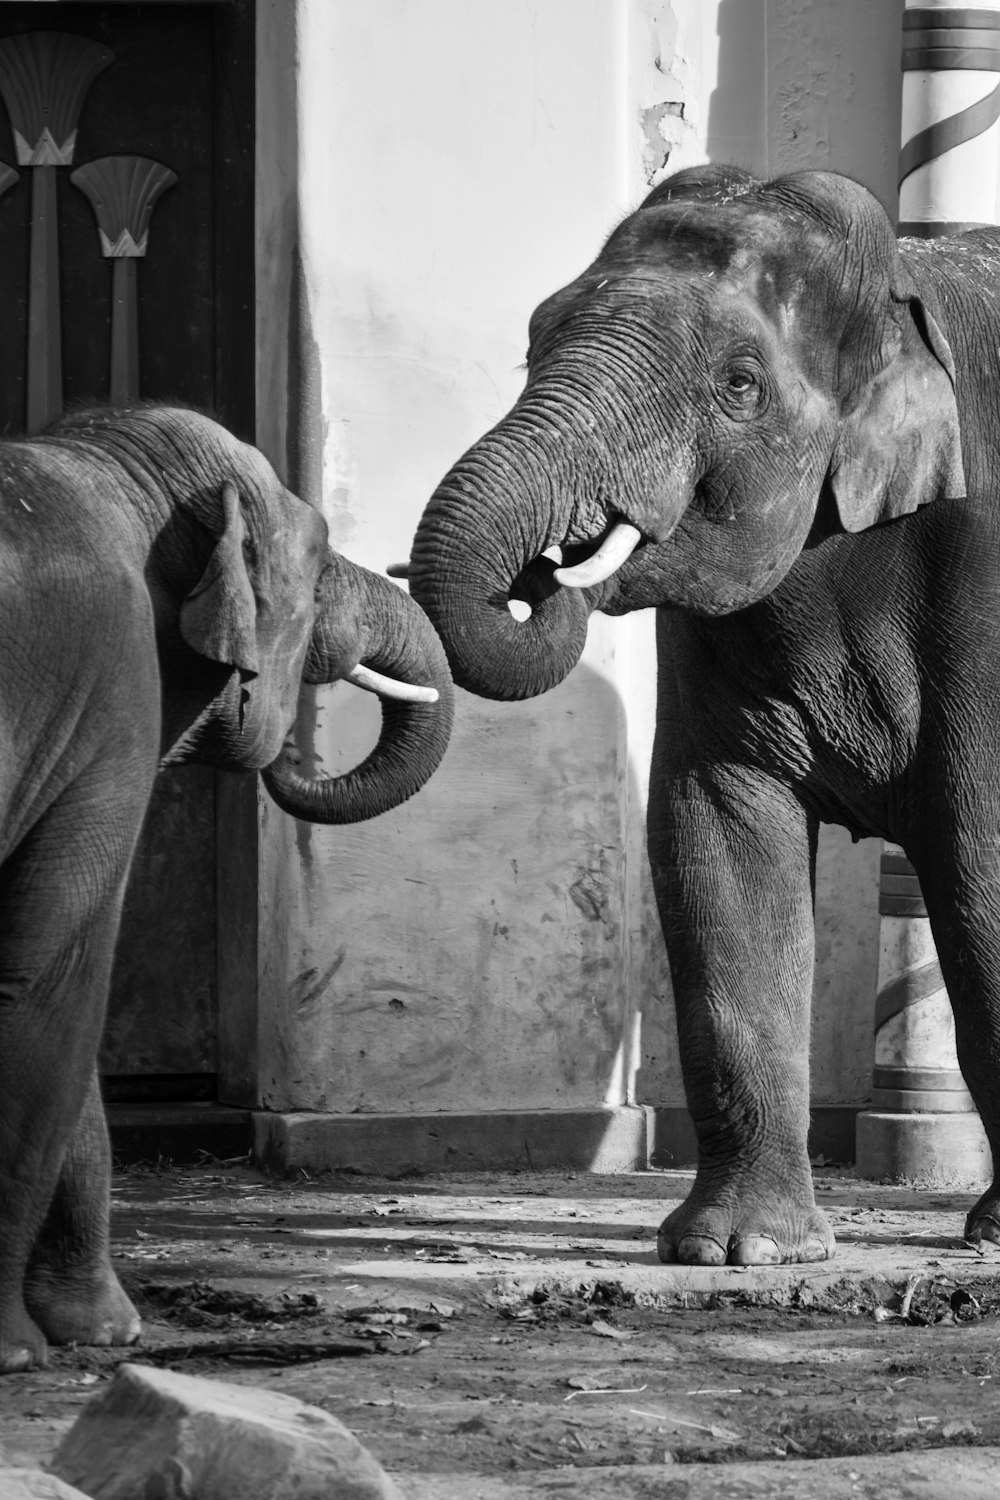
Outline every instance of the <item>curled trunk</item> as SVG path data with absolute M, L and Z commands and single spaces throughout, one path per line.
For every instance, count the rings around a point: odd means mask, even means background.
M 554 578 L 555 564 L 541 554 L 566 535 L 568 505 L 552 496 L 551 469 L 539 454 L 529 466 L 515 458 L 494 433 L 465 456 L 442 482 L 423 515 L 414 540 L 409 571 L 411 593 L 426 612 L 444 644 L 456 683 L 474 693 L 496 699 L 521 699 L 543 693 L 563 680 L 579 659 L 585 645 L 588 619 L 593 603 L 585 590 L 562 588 Z M 509 607 L 514 600 L 531 609 L 528 618 L 516 618 Z
M 311 778 L 302 773 L 300 753 L 291 741 L 263 775 L 268 791 L 278 805 L 295 817 L 319 823 L 350 823 L 370 819 L 397 806 L 419 790 L 438 766 L 447 748 L 453 719 L 453 687 L 444 650 L 425 614 L 406 593 L 390 581 L 332 553 L 319 585 L 315 627 L 303 675 L 304 681 L 320 685 L 348 677 L 359 664 L 393 683 L 435 689 L 436 702 L 414 701 L 385 696 L 391 685 L 375 683 L 383 715 L 377 743 L 363 762 L 340 776 Z

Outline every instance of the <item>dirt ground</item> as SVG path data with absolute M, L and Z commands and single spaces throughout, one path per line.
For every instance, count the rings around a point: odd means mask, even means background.
M 838 1232 L 839 1259 L 821 1267 L 726 1269 L 659 1267 L 654 1234 L 664 1211 L 686 1193 L 690 1173 L 650 1172 L 611 1177 L 527 1173 L 396 1180 L 331 1177 L 272 1181 L 241 1162 L 175 1170 L 129 1170 L 116 1178 L 113 1219 L 116 1265 L 145 1318 L 143 1342 L 135 1351 L 56 1350 L 49 1370 L 0 1382 L 0 1435 L 8 1462 L 44 1463 L 81 1408 L 124 1358 L 286 1392 L 334 1412 L 413 1493 L 462 1493 L 461 1476 L 529 1477 L 617 1467 L 674 1466 L 782 1460 L 801 1467 L 805 1495 L 811 1459 L 1000 1445 L 1000 1252 L 978 1253 L 960 1239 L 968 1193 L 924 1193 L 860 1183 L 829 1168 L 817 1168 L 817 1191 Z M 688 1494 L 688 1489 L 626 1488 L 619 1474 L 607 1495 Z

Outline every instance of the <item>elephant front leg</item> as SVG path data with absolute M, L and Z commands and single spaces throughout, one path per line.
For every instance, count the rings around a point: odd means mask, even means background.
M 691 1195 L 662 1224 L 657 1245 L 662 1261 L 736 1265 L 821 1260 L 834 1254 L 833 1232 L 815 1203 L 807 1149 L 809 1110 L 809 1021 L 814 943 L 812 892 L 815 827 L 785 788 L 741 771 L 738 784 L 706 783 L 695 775 L 675 778 L 661 807 L 651 795 L 650 857 L 675 990 L 680 1051 L 687 1100 L 698 1139 L 698 1171 Z

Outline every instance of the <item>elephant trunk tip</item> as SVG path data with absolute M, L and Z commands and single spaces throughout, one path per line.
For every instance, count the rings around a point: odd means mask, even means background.
M 410 594 L 425 611 L 443 643 L 455 685 L 476 695 L 497 701 L 518 701 L 540 695 L 560 683 L 578 662 L 586 642 L 590 602 L 583 588 L 563 588 L 555 579 L 556 561 L 546 557 L 533 558 L 509 578 L 484 569 L 477 574 L 468 569 L 458 578 L 436 566 L 427 566 L 427 551 L 415 548 L 410 567 Z
M 272 800 L 287 814 L 308 822 L 336 825 L 366 821 L 398 807 L 418 793 L 441 763 L 448 746 L 453 723 L 453 692 L 442 684 L 435 703 L 381 699 L 382 723 L 377 744 L 360 764 L 340 775 L 304 773 L 302 755 L 293 738 L 287 740 L 278 757 L 261 775 Z

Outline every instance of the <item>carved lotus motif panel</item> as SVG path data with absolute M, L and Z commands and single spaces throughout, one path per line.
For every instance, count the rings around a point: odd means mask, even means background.
M 253 291 L 252 0 L 191 3 L 88 4 L 8 1 L 0 6 L 0 263 L 4 268 L 4 339 L 0 341 L 0 434 L 40 430 L 67 405 L 96 399 L 124 403 L 140 398 L 179 400 L 208 409 L 245 437 L 253 436 Z M 210 770 L 191 768 L 161 777 L 133 868 L 102 1060 L 114 1093 L 142 1097 L 213 1096 L 217 1066 L 216 782 Z

